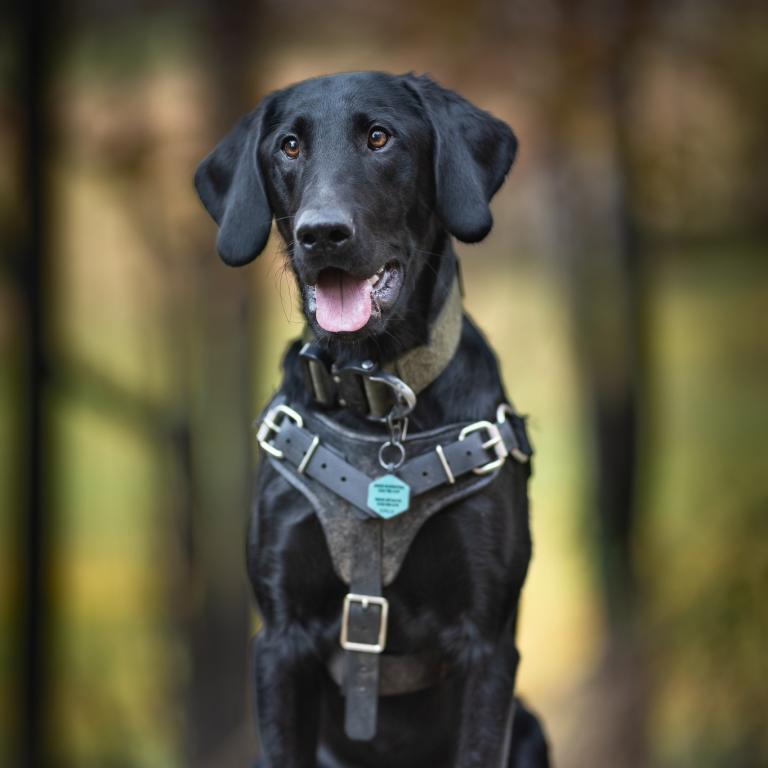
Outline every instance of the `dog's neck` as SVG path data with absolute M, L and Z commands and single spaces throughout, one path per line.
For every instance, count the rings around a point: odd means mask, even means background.
M 411 426 L 415 429 L 432 429 L 448 423 L 485 418 L 505 399 L 495 358 L 481 334 L 462 311 L 459 343 L 456 351 L 443 372 L 418 397 L 416 408 L 411 415 Z M 394 320 L 387 334 L 352 345 L 332 340 L 323 345 L 332 359 L 340 363 L 373 359 L 390 372 L 394 362 L 429 342 L 430 333 L 446 302 L 450 299 L 452 287 L 457 278 L 457 261 L 448 235 L 438 248 L 433 248 L 417 279 L 418 298 L 415 304 Z M 290 348 L 284 362 L 284 377 L 280 392 L 290 401 L 300 407 L 312 407 L 314 400 L 306 387 L 299 356 L 300 342 Z M 327 411 L 334 420 L 351 428 L 366 431 L 381 431 L 381 425 L 375 424 L 343 407 L 333 407 Z M 472 389 L 472 397 L 462 396 Z

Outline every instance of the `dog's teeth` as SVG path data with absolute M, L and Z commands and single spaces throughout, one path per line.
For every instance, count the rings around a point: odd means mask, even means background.
M 372 287 L 377 283 L 384 274 L 385 266 L 382 266 L 378 271 L 367 279 L 367 280 Z

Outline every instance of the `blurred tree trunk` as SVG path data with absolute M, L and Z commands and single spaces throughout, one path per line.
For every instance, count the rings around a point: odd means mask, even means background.
M 646 368 L 646 295 L 643 277 L 643 244 L 635 222 L 632 197 L 634 189 L 630 145 L 633 56 L 643 23 L 644 3 L 628 0 L 618 3 L 561 2 L 555 50 L 559 52 L 558 77 L 545 118 L 554 207 L 560 223 L 554 245 L 561 256 L 575 342 L 576 360 L 590 429 L 596 526 L 596 556 L 608 641 L 601 666 L 580 693 L 586 701 L 577 711 L 590 713 L 588 722 L 573 723 L 586 753 L 599 765 L 645 766 L 646 762 L 645 723 L 645 671 L 635 629 L 638 608 L 633 543 L 637 512 L 637 482 L 641 387 Z M 592 136 L 592 149 L 584 140 L 584 130 Z M 602 124 L 595 118 L 602 113 L 607 118 Z M 607 178 L 610 182 L 601 188 L 598 182 Z
M 45 280 L 48 249 L 50 144 L 52 136 L 49 99 L 52 70 L 51 4 L 33 0 L 25 5 L 14 4 L 14 52 L 20 54 L 16 64 L 15 103 L 21 106 L 18 132 L 20 185 L 22 201 L 17 212 L 22 223 L 12 234 L 20 258 L 16 275 L 26 329 L 24 343 L 23 404 L 20 475 L 23 479 L 21 513 L 19 520 L 22 544 L 18 562 L 20 566 L 20 703 L 15 723 L 19 749 L 19 764 L 32 768 L 47 764 L 49 702 L 48 635 L 51 628 L 49 556 L 52 520 L 46 507 L 46 429 L 47 361 L 45 341 L 47 315 L 46 310 Z
M 190 766 L 241 766 L 247 762 L 248 739 L 244 737 L 247 712 L 249 609 L 244 550 L 252 461 L 251 439 L 253 326 L 248 272 L 226 268 L 215 254 L 214 243 L 201 243 L 198 259 L 197 306 L 201 308 L 199 323 L 201 351 L 192 450 L 195 501 L 192 533 L 192 575 L 200 604 L 192 619 L 190 630 L 191 656 L 191 680 L 188 692 L 188 758 Z M 209 105 L 199 105 L 210 114 L 211 148 L 256 101 L 249 77 L 255 66 L 253 53 L 259 50 L 254 34 L 260 4 L 244 0 L 223 4 L 210 0 L 205 5 L 202 34 L 208 45 L 207 69 L 211 79 L 212 99 Z

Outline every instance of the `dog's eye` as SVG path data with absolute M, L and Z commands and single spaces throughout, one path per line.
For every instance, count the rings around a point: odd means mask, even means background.
M 292 159 L 296 158 L 299 156 L 301 149 L 299 141 L 296 136 L 287 136 L 282 143 L 281 148 L 285 155 Z
M 375 126 L 370 129 L 368 136 L 368 147 L 373 150 L 377 150 L 382 148 L 389 142 L 390 134 L 385 129 L 380 126 Z

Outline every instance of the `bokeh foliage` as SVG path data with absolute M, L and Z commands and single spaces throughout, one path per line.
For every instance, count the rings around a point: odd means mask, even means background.
M 314 74 L 357 68 L 428 72 L 511 123 L 521 141 L 521 156 L 493 208 L 497 227 L 483 245 L 461 248 L 468 307 L 498 352 L 509 392 L 529 421 L 537 456 L 531 489 L 535 555 L 524 597 L 520 687 L 548 725 L 558 766 L 762 766 L 768 762 L 768 615 L 764 607 L 768 581 L 766 452 L 768 363 L 763 318 L 768 297 L 764 126 L 768 118 L 766 12 L 759 4 L 721 2 L 398 2 L 362 8 L 347 1 L 255 4 L 80 2 L 60 9 L 48 106 L 52 144 L 48 153 L 45 297 L 44 498 L 49 537 L 46 752 L 55 766 L 242 765 L 255 740 L 247 719 L 247 605 L 243 548 L 251 422 L 278 378 L 281 349 L 302 327 L 294 287 L 275 239 L 253 267 L 229 271 L 214 258 L 214 229 L 195 199 L 190 180 L 195 165 L 231 121 L 268 90 Z M 12 87 L 18 43 L 5 28 L 0 39 L 0 145 L 11 160 L 0 167 L 0 221 L 9 244 L 0 281 L 0 764 L 14 765 L 19 732 L 19 620 L 24 600 L 20 539 L 25 511 L 26 307 L 14 245 L 23 226 L 20 108 Z M 596 512 L 606 480 L 595 423 L 601 408 L 628 397 L 638 421 L 627 551 Z

